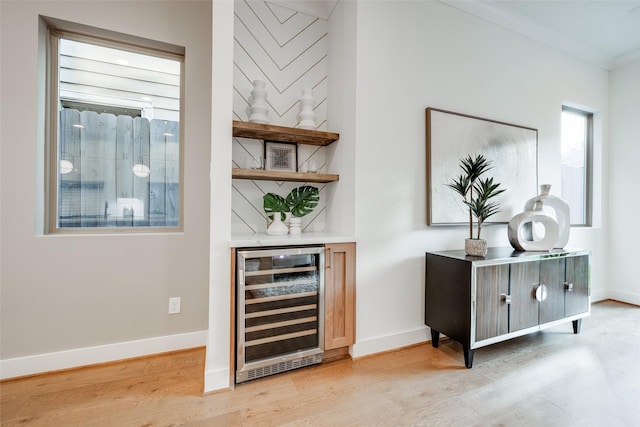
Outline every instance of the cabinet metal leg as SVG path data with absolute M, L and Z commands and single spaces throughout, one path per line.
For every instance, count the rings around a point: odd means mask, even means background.
M 579 334 L 581 330 L 581 325 L 582 319 L 572 320 L 573 330 L 574 334 Z
M 433 329 L 431 329 L 432 347 L 434 348 L 438 348 L 439 344 L 439 339 L 440 333 L 437 331 Z
M 473 362 L 474 350 L 469 348 L 469 347 L 463 345 L 463 349 L 465 364 L 466 368 L 471 369 L 472 367 Z

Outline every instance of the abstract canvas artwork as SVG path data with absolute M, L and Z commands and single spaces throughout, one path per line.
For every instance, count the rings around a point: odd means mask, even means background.
M 446 186 L 462 173 L 459 165 L 460 159 L 481 154 L 492 162 L 493 168 L 482 176 L 492 177 L 506 189 L 497 199 L 502 209 L 487 222 L 506 223 L 516 214 L 522 211 L 525 202 L 537 193 L 537 129 L 530 128 L 433 108 L 426 108 L 427 169 L 427 225 L 440 225 L 464 223 L 468 222 L 468 211 L 459 194 Z

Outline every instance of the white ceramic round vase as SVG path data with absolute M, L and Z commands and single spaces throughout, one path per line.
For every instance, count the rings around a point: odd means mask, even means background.
M 280 212 L 273 212 L 273 220 L 269 226 L 268 226 L 266 231 L 268 235 L 282 236 L 288 234 L 289 230 L 287 226 L 282 220 Z
M 508 236 L 510 243 L 514 249 L 521 251 L 548 251 L 553 248 L 558 239 L 558 232 L 559 228 L 558 223 L 555 219 L 541 210 L 533 210 L 523 212 L 514 216 L 510 221 L 508 225 Z M 529 230 L 535 228 L 533 223 L 541 223 L 544 227 L 545 232 L 544 236 L 528 237 L 525 227 Z

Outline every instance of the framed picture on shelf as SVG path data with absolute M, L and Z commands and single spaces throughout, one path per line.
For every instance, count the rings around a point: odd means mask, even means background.
M 272 170 L 297 172 L 297 144 L 293 143 L 285 143 L 269 141 L 265 141 L 265 170 Z

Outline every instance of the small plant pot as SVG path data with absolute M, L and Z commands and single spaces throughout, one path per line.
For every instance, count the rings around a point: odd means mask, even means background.
M 487 255 L 487 241 L 483 239 L 471 239 L 467 238 L 465 241 L 465 251 L 466 255 L 483 257 Z

